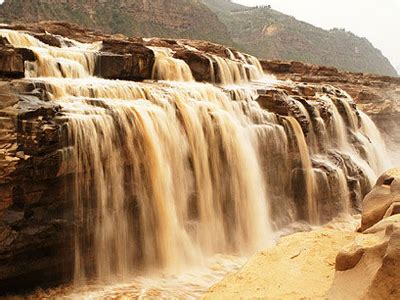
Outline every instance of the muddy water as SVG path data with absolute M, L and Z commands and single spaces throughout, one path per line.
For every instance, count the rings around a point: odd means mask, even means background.
M 198 299 L 213 285 L 217 283 L 229 274 L 238 271 L 245 263 L 248 258 L 223 255 L 216 255 L 205 262 L 204 266 L 190 269 L 183 273 L 179 274 L 170 274 L 166 273 L 157 275 L 150 275 L 134 277 L 123 284 L 111 284 L 107 285 L 99 284 L 89 284 L 81 287 L 71 286 L 66 286 L 46 291 L 39 291 L 29 297 L 29 299 L 156 299 Z

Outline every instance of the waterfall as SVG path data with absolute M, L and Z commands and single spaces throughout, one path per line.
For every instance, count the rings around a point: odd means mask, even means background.
M 211 78 L 219 78 L 220 83 L 223 85 L 238 84 L 247 82 L 250 80 L 257 80 L 263 78 L 263 73 L 262 68 L 260 62 L 256 58 L 249 55 L 246 56 L 238 51 L 238 57 L 237 59 L 231 50 L 227 49 L 229 54 L 229 58 L 225 58 L 214 55 L 211 56 L 210 61 L 212 67 L 211 70 L 212 73 Z M 214 74 L 215 70 L 213 63 L 213 59 L 216 63 L 217 67 L 217 75 Z
M 355 213 L 362 197 L 379 172 L 391 164 L 385 160 L 384 146 L 377 129 L 369 117 L 350 105 L 351 99 L 347 94 L 338 95 L 331 91 L 318 92 L 314 101 L 299 101 L 287 95 L 285 99 L 293 109 L 285 116 L 262 108 L 257 101 L 261 90 L 271 85 L 264 79 L 260 62 L 254 57 L 227 49 L 227 58 L 209 54 L 211 78 L 220 85 L 195 82 L 189 66 L 185 61 L 174 58 L 172 49 L 151 47 L 155 54 L 152 81 L 140 82 L 109 80 L 93 77 L 97 52 L 101 50 L 101 43 L 86 44 L 64 39 L 61 48 L 50 47 L 28 34 L 0 29 L 0 34 L 16 47 L 30 48 L 35 54 L 36 62 L 26 62 L 26 80 L 46 91 L 49 100 L 62 107 L 63 115 L 57 117 L 68 125 L 64 151 L 65 174 L 72 174 L 74 178 L 73 194 L 75 231 L 75 280 L 80 283 L 92 278 L 106 281 L 129 278 L 135 272 L 162 269 L 174 272 L 218 253 L 248 255 L 270 243 L 274 232 L 299 220 L 319 225 L 341 214 Z
M 366 150 L 370 162 L 373 168 L 377 174 L 380 174 L 387 170 L 391 168 L 391 165 L 385 144 L 378 129 L 371 119 L 363 112 L 360 110 L 361 126 L 362 133 L 366 139 L 367 139 L 364 144 L 367 149 Z
M 153 50 L 155 54 L 155 63 L 152 72 L 152 78 L 156 80 L 163 80 L 186 81 L 194 81 L 191 71 L 188 65 L 184 61 L 177 59 L 173 58 L 173 52 L 170 48 L 154 47 L 148 47 Z
M 0 29 L 0 35 L 6 38 L 10 43 L 16 47 L 27 48 L 31 49 L 35 54 L 37 61 L 34 63 L 27 62 L 26 71 L 26 78 L 47 77 L 74 78 L 85 78 L 93 75 L 95 66 L 95 53 L 100 47 L 100 43 L 89 44 L 85 44 L 70 40 L 69 41 L 68 45 L 61 48 L 49 46 L 28 34 L 17 32 L 12 30 Z
M 314 172 L 306 141 L 304 137 L 302 129 L 296 119 L 289 117 L 285 120 L 287 120 L 290 126 L 292 132 L 291 136 L 295 137 L 298 146 L 300 157 L 302 167 L 305 173 L 304 177 L 305 181 L 306 189 L 306 195 L 308 214 L 308 219 L 311 224 L 318 224 L 318 213 L 316 204 L 316 200 L 317 200 L 314 196 L 314 189 L 315 183 Z

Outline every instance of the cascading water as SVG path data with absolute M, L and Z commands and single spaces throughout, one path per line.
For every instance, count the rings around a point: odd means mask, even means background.
M 68 173 L 74 174 L 75 260 L 75 280 L 81 283 L 88 277 L 106 281 L 124 280 L 141 270 L 146 271 L 160 269 L 175 271 L 219 253 L 247 255 L 267 245 L 273 236 L 273 229 L 279 229 L 299 220 L 305 220 L 313 224 L 322 223 L 342 213 L 352 213 L 369 181 L 355 183 L 351 179 L 360 174 L 373 177 L 389 164 L 382 158 L 383 148 L 378 130 L 369 118 L 349 105 L 350 96 L 322 93 L 308 106 L 288 96 L 288 100 L 306 120 L 302 124 L 296 115 L 282 116 L 261 108 L 257 101 L 259 89 L 269 85 L 262 77 L 262 69 L 258 60 L 248 55 L 228 51 L 230 58 L 209 55 L 211 75 L 221 86 L 195 82 L 189 67 L 184 61 L 173 58 L 173 51 L 165 48 L 152 48 L 156 57 L 152 78 L 160 81 L 140 83 L 93 78 L 97 50 L 101 50 L 101 43 L 85 44 L 70 41 L 60 48 L 51 47 L 26 34 L 8 30 L 0 30 L 0 35 L 6 37 L 13 46 L 32 49 L 38 60 L 27 63 L 27 80 L 44 88 L 50 99 L 62 107 L 68 130 L 64 159 Z M 356 195 L 350 195 L 349 185 Z
M 28 78 L 45 77 L 78 78 L 86 78 L 94 73 L 95 61 L 95 54 L 101 43 L 87 44 L 80 43 L 72 40 L 68 40 L 70 45 L 61 48 L 49 46 L 28 34 L 17 32 L 12 30 L 0 29 L 0 35 L 6 38 L 10 43 L 16 47 L 22 47 L 31 49 L 34 52 L 37 59 L 35 63 L 27 62 L 25 76 Z
M 163 80 L 186 81 L 194 81 L 191 71 L 188 65 L 184 61 L 177 59 L 173 58 L 173 52 L 170 48 L 154 47 L 150 47 L 154 52 L 156 57 L 156 61 L 153 68 L 152 74 L 152 78 L 158 80 Z
M 306 195 L 307 207 L 308 219 L 310 223 L 314 224 L 318 224 L 318 214 L 316 202 L 317 200 L 314 195 L 315 180 L 314 175 L 314 171 L 312 165 L 312 163 L 306 141 L 303 134 L 302 129 L 297 120 L 292 117 L 288 117 L 287 120 L 291 131 L 291 136 L 295 136 L 298 147 L 300 156 L 301 165 L 304 172 L 305 189 Z

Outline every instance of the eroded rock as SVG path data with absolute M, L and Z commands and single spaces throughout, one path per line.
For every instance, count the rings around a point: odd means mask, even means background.
M 374 188 L 365 198 L 363 202 L 362 222 L 360 230 L 362 232 L 377 223 L 385 217 L 389 217 L 397 212 L 398 212 L 398 206 L 400 203 L 400 169 L 392 169 L 383 174 L 378 180 Z
M 356 239 L 352 246 L 348 247 L 348 250 L 341 251 L 336 258 L 336 272 L 334 280 L 330 289 L 327 294 L 327 298 L 332 299 L 399 299 L 400 295 L 400 275 L 398 271 L 400 267 L 400 226 L 397 224 L 393 224 L 378 234 L 379 238 L 367 245 L 358 245 Z
M 45 282 L 42 274 L 52 274 L 53 279 L 47 278 L 50 284 L 69 277 L 62 273 L 69 268 L 73 256 L 71 238 L 71 227 L 73 223 L 69 218 L 70 204 L 67 195 L 68 178 L 57 176 L 62 160 L 61 122 L 56 120 L 61 111 L 58 106 L 42 97 L 42 92 L 28 81 L 22 80 L 10 82 L 0 82 L 0 294 L 23 288 L 29 289 Z

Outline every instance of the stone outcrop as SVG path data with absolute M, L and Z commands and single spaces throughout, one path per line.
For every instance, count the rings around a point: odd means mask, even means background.
M 68 220 L 68 206 L 72 205 L 67 200 L 68 178 L 62 178 L 58 176 L 62 159 L 62 143 L 61 134 L 62 122 L 57 122 L 57 117 L 60 113 L 60 108 L 46 100 L 41 89 L 22 81 L 15 81 L 11 83 L 0 82 L 0 216 L 0 291 L 11 291 L 23 287 L 28 289 L 46 281 L 50 283 L 58 282 L 65 274 L 59 273 L 68 270 L 72 257 L 72 246 L 70 238 L 72 223 Z M 44 278 L 43 274 L 52 274 L 53 278 Z
M 332 286 L 327 294 L 329 299 L 399 299 L 400 295 L 400 276 L 398 272 L 400 265 L 400 228 L 399 224 L 392 224 L 374 236 L 379 236 L 375 242 L 368 245 L 360 245 L 356 239 L 353 245 L 347 247 L 339 253 L 336 259 L 336 273 Z
M 362 73 L 341 72 L 337 68 L 307 64 L 299 62 L 273 61 L 261 61 L 261 62 L 265 72 L 273 74 L 278 78 L 284 80 L 289 79 L 298 82 L 319 83 L 329 84 L 342 89 L 352 96 L 358 107 L 370 116 L 383 134 L 386 142 L 390 151 L 391 158 L 394 163 L 400 164 L 400 158 L 397 153 L 398 145 L 400 145 L 400 123 L 396 121 L 400 119 L 400 77 L 381 76 Z
M 363 232 L 383 219 L 391 216 L 400 213 L 400 169 L 394 169 L 388 171 L 379 178 L 374 188 L 365 198 L 363 202 L 362 215 L 362 221 L 360 231 Z
M 399 299 L 400 295 L 400 276 L 398 272 L 400 265 L 400 215 L 396 214 L 379 222 L 364 232 L 364 236 L 370 236 L 372 242 L 367 245 L 361 245 L 358 239 L 339 252 L 336 258 L 336 273 L 331 287 L 327 294 L 329 299 Z
M 24 77 L 24 60 L 22 55 L 18 53 L 16 49 L 10 45 L 8 43 L 6 39 L 0 37 L 0 77 L 11 78 L 20 78 Z
M 400 275 L 398 271 L 400 267 L 400 183 L 399 181 L 400 169 L 392 169 L 383 174 L 378 180 L 374 188 L 366 197 L 363 204 L 362 223 L 359 231 L 363 231 L 364 235 L 374 237 L 375 241 L 366 247 L 365 245 L 360 245 L 357 239 L 340 252 L 336 259 L 336 273 L 332 286 L 327 294 L 330 299 L 398 299 L 400 296 Z
M 152 75 L 152 70 L 155 58 L 152 50 L 137 42 L 127 40 L 107 39 L 102 40 L 102 47 L 101 52 L 98 56 L 96 63 L 95 75 L 108 79 L 135 80 L 139 80 L 150 79 Z

